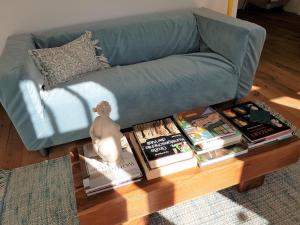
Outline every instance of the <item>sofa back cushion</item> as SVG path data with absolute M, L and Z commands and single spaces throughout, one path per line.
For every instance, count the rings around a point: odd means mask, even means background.
M 75 39 L 87 30 L 93 32 L 93 39 L 97 39 L 103 51 L 104 55 L 108 58 L 110 65 L 127 65 L 156 59 L 176 54 L 184 54 L 199 51 L 199 35 L 197 29 L 196 21 L 194 16 L 192 10 L 185 10 L 173 12 L 153 14 L 144 16 L 137 16 L 97 22 L 87 24 L 64 27 L 41 32 L 33 33 L 34 42 L 38 48 L 42 48 L 57 47 L 67 43 Z

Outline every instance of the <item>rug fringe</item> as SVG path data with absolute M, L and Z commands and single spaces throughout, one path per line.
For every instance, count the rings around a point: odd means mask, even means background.
M 10 174 L 11 171 L 7 170 L 4 170 L 0 169 L 0 225 L 2 222 L 1 223 L 2 219 L 2 213 L 4 201 L 6 190 L 7 187 Z
M 0 201 L 1 201 L 4 195 L 5 191 L 7 185 L 10 172 L 9 170 L 4 170 L 0 169 Z

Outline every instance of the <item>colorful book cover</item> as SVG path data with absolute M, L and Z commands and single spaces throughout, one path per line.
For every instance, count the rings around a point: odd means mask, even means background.
M 279 136 L 277 135 L 283 135 L 287 134 L 291 131 L 289 127 L 285 124 L 280 121 L 273 116 L 267 111 L 266 111 L 254 103 L 250 101 L 243 103 L 221 110 L 221 114 L 236 126 L 250 142 L 258 142 L 274 138 Z
M 151 168 L 154 168 L 172 163 L 180 160 L 184 160 L 188 158 L 192 158 L 193 153 L 191 148 L 184 137 L 176 126 L 172 119 L 168 118 L 166 119 L 160 120 L 148 123 L 138 125 L 134 126 L 134 133 L 141 147 L 143 153 L 147 161 Z
M 237 131 L 231 124 L 227 123 L 221 115 L 210 107 L 200 108 L 184 112 L 179 113 L 174 115 L 174 118 L 177 123 L 185 133 L 190 140 L 194 145 L 198 145 L 204 142 L 209 141 L 231 135 L 235 134 Z

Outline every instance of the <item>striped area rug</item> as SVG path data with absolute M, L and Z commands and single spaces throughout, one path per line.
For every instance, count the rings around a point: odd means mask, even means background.
M 150 225 L 201 225 L 254 224 L 265 225 L 269 224 L 290 225 L 295 225 L 300 224 L 300 162 L 267 176 L 264 185 L 258 188 L 245 193 L 238 193 L 235 188 L 230 188 L 217 192 L 206 195 L 160 211 L 150 215 Z M 56 225 L 60 224 L 69 225 L 75 225 L 79 224 L 76 214 L 76 205 L 73 190 L 73 185 L 70 158 L 67 156 L 12 170 L 0 170 L 0 225 L 12 225 L 16 224 L 29 225 Z
M 300 225 L 300 160 L 299 162 L 295 164 L 271 174 L 266 177 L 265 182 L 261 187 L 251 190 L 245 193 L 240 193 L 234 188 L 230 188 L 203 196 L 198 198 L 160 211 L 150 215 L 150 225 L 254 225 Z
M 72 177 L 71 164 L 69 156 L 65 156 L 57 159 L 46 161 L 36 164 L 11 170 L 0 170 L 0 225 L 58 225 L 62 224 L 67 225 L 75 225 L 79 224 L 76 212 L 76 205 L 73 186 L 73 181 Z

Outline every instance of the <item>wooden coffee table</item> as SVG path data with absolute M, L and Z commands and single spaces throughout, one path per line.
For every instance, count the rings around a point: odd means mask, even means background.
M 296 162 L 299 158 L 300 154 L 300 141 L 297 137 L 261 147 L 251 151 L 245 155 L 202 168 L 193 168 L 178 173 L 148 181 L 145 179 L 137 183 L 89 197 L 85 195 L 82 184 L 80 165 L 78 157 L 77 149 L 74 148 L 71 152 L 75 190 L 79 217 L 81 225 L 100 224 L 105 224 L 105 225 L 126 223 L 135 224 L 148 221 L 146 215 L 176 204 L 186 200 L 196 198 L 202 195 L 236 185 L 240 191 L 245 191 L 251 188 L 259 186 L 263 183 L 265 175 L 286 166 Z M 139 147 L 137 143 L 134 139 L 130 141 L 133 147 Z M 127 137 L 131 133 L 126 133 Z

